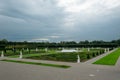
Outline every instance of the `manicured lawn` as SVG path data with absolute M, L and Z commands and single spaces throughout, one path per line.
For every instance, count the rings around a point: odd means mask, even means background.
M 120 55 L 120 48 L 117 49 L 117 50 L 111 53 L 97 61 L 92 64 L 96 64 L 109 65 L 115 65 Z
M 38 56 L 50 54 L 52 54 L 52 53 L 33 53 L 29 54 L 23 54 L 23 58 L 29 57 Z M 7 57 L 14 58 L 18 58 L 20 56 L 18 55 L 11 55 L 13 56 L 9 56 Z M 55 54 L 54 52 L 53 55 L 54 54 Z
M 52 67 L 65 68 L 69 68 L 71 66 L 64 65 L 52 64 L 43 63 L 31 62 L 22 61 L 12 60 L 11 60 L 4 59 L 0 61 L 12 62 L 17 63 L 30 64 L 35 65 L 48 66 Z
M 23 54 L 23 59 L 25 57 L 36 56 L 40 56 L 42 54 L 39 53 L 35 53 L 37 54 Z M 9 56 L 7 57 L 14 58 L 18 58 L 20 56 L 18 55 L 12 55 L 14 56 Z

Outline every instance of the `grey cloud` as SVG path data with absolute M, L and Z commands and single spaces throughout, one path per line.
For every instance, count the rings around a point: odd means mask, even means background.
M 120 22 L 119 24 L 120 18 L 120 14 L 119 16 L 120 10 L 120 6 L 118 6 L 107 11 L 110 13 L 98 14 L 100 15 L 93 13 L 85 13 L 87 12 L 83 10 L 83 12 L 72 13 L 66 12 L 64 7 L 62 7 L 58 6 L 58 1 L 56 0 L 11 0 L 0 0 L 0 38 L 5 38 L 9 40 L 17 41 L 28 40 L 26 41 L 37 40 L 43 40 L 41 39 L 53 41 L 72 40 L 78 41 L 81 40 L 87 40 L 85 39 L 92 40 L 96 40 L 94 39 L 103 40 L 109 40 L 116 39 L 120 37 L 119 32 L 120 34 Z M 85 2 L 81 2 L 82 0 L 79 2 L 82 4 Z M 86 3 L 89 0 L 85 0 Z M 79 5 L 79 4 L 80 3 L 76 4 Z M 69 7 L 73 5 L 68 6 Z M 61 1 L 63 0 L 59 0 Z M 73 26 L 72 24 L 73 22 Z
M 59 30 L 59 26 L 62 22 L 61 18 L 62 19 L 63 15 L 64 16 L 62 12 L 63 11 L 59 12 L 60 9 L 55 5 L 55 2 L 51 1 L 38 0 L 41 2 L 38 3 L 37 4 L 38 7 L 36 7 L 38 9 L 38 13 L 36 12 L 32 11 L 32 9 L 28 10 L 27 10 L 29 7 L 30 5 L 30 8 L 35 7 L 30 4 L 32 4 L 31 2 L 29 5 L 29 0 L 26 0 L 28 1 L 20 0 L 19 1 L 13 0 L 9 1 L 3 0 L 0 2 L 3 3 L 4 6 L 0 8 L 2 8 L 2 11 L 0 11 L 0 15 L 7 16 L 12 18 L 16 18 L 25 20 L 27 22 L 25 23 L 16 23 L 13 21 L 9 20 L 8 21 L 6 17 L 4 17 L 4 22 L 0 23 L 1 24 L 2 24 L 1 28 L 1 32 L 5 31 L 7 31 L 3 33 L 5 34 L 10 33 L 12 33 L 10 37 L 15 39 L 15 37 L 17 37 L 22 39 L 22 37 L 26 37 L 27 35 L 28 39 L 30 35 L 31 39 L 35 37 L 44 37 L 42 36 L 49 34 L 45 32 L 54 33 L 52 32 L 57 31 Z M 6 19 L 8 23 L 6 25 Z M 30 0 L 31 1 L 35 2 L 34 0 Z M 39 13 L 43 13 L 41 14 L 37 14 Z M 15 34 L 17 35 L 13 35 L 14 34 Z M 40 5 L 38 4 L 40 3 Z M 8 36 L 7 34 L 6 36 Z M 15 36 L 13 37 L 11 36 Z M 31 14 L 32 13 L 34 14 Z

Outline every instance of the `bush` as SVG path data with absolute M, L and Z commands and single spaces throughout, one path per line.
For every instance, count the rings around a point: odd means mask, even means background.
M 80 55 L 80 58 L 82 62 L 87 60 L 87 54 L 83 52 L 78 54 Z

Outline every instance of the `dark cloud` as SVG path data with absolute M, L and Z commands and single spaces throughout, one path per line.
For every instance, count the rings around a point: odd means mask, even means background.
M 60 0 L 59 1 L 55 0 L 17 0 L 0 0 L 0 38 L 5 38 L 9 40 L 18 41 L 23 41 L 27 40 L 28 41 L 33 41 L 38 40 L 36 41 L 43 40 L 55 41 L 68 40 L 73 40 L 77 41 L 82 40 L 109 40 L 116 39 L 120 38 L 120 26 L 120 14 L 119 16 L 120 10 L 120 5 L 118 0 L 112 1 L 113 0 L 107 1 L 103 0 L 104 3 L 99 3 L 99 0 L 94 0 L 90 3 L 89 0 L 81 1 L 74 0 L 70 1 Z

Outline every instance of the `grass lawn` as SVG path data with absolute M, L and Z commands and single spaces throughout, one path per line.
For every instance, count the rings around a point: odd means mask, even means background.
M 36 54 L 23 54 L 23 59 L 25 57 L 36 56 L 40 56 L 42 54 L 38 53 L 34 53 Z M 7 57 L 14 58 L 18 58 L 20 56 L 18 55 L 12 55 L 14 56 L 9 56 Z
M 22 61 L 12 60 L 11 60 L 4 59 L 0 61 L 12 62 L 17 63 L 30 64 L 35 65 L 48 66 L 52 67 L 65 68 L 69 68 L 71 66 L 64 65 L 52 64 L 43 63 L 31 62 Z
M 33 53 L 29 54 L 23 54 L 23 58 L 36 56 L 46 55 L 51 54 L 56 54 L 54 53 Z M 11 58 L 18 58 L 20 56 L 18 55 L 14 55 L 10 56 L 7 57 Z
M 117 50 L 111 53 L 104 57 L 93 63 L 93 64 L 97 64 L 108 65 L 115 65 L 120 55 L 120 48 L 117 49 Z

